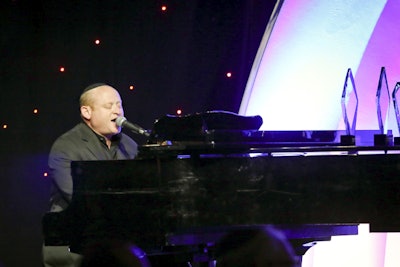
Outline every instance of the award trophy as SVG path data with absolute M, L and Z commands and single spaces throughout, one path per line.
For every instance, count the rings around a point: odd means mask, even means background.
M 356 125 L 358 106 L 358 98 L 355 84 L 353 75 L 351 70 L 349 67 L 346 77 L 342 93 L 341 100 L 342 111 L 345 127 L 346 133 L 345 135 L 341 135 L 340 140 L 341 145 L 355 145 L 355 135 Z M 351 83 L 351 87 L 348 87 L 349 79 Z M 351 127 L 350 124 L 350 118 L 351 120 Z
M 397 124 L 399 132 L 400 134 L 400 113 L 398 105 L 397 94 L 397 92 L 400 88 L 400 82 L 397 82 L 394 89 L 392 93 L 392 96 L 394 108 L 396 119 Z M 394 144 L 396 145 L 400 145 L 400 137 L 395 137 L 394 140 Z
M 390 95 L 386 75 L 385 69 L 383 66 L 381 69 L 379 81 L 377 90 L 376 95 L 376 101 L 377 113 L 379 129 L 379 134 L 374 134 L 374 145 L 383 146 L 390 145 L 392 142 L 392 136 L 385 133 L 384 124 L 382 117 L 382 112 L 387 116 L 390 106 Z

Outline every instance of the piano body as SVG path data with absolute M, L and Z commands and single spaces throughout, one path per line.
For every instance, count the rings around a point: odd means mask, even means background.
M 259 118 L 252 118 L 246 129 L 233 129 L 236 115 L 217 112 L 208 116 L 215 120 L 230 118 L 233 122 L 224 129 L 212 130 L 204 126 L 204 117 L 198 115 L 183 119 L 168 117 L 160 123 L 161 130 L 155 125 L 149 143 L 141 147 L 139 156 L 136 160 L 113 161 L 80 161 L 71 163 L 74 182 L 74 193 L 72 203 L 64 213 L 69 226 L 68 239 L 72 251 L 81 252 L 87 243 L 97 239 L 118 238 L 132 241 L 141 247 L 149 254 L 171 247 L 185 251 L 189 248 L 207 246 L 211 247 L 230 229 L 259 227 L 272 224 L 283 231 L 294 246 L 299 255 L 304 254 L 310 244 L 319 240 L 329 240 L 332 235 L 357 235 L 357 224 L 369 222 L 371 231 L 400 231 L 400 180 L 398 176 L 400 165 L 400 155 L 394 146 L 363 146 L 345 145 L 335 142 L 335 132 L 267 132 L 257 131 L 260 124 Z M 163 130 L 170 126 L 176 130 Z

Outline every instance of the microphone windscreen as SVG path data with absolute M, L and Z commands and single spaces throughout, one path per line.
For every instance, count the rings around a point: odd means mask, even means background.
M 115 121 L 117 125 L 118 126 L 123 127 L 123 123 L 128 120 L 126 118 L 121 116 L 122 117 L 117 117 Z

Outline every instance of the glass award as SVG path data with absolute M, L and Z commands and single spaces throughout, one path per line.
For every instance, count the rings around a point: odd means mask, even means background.
M 343 89 L 341 99 L 342 113 L 345 126 L 345 131 L 346 131 L 345 135 L 341 135 L 340 141 L 342 145 L 355 145 L 355 136 L 357 116 L 358 106 L 358 97 L 355 84 L 353 75 L 350 67 L 347 72 Z
M 379 134 L 374 134 L 374 145 L 386 145 L 390 144 L 392 136 L 388 135 L 387 129 L 385 129 L 384 122 L 388 121 L 386 117 L 389 115 L 390 101 L 390 95 L 387 81 L 386 72 L 383 66 L 381 69 L 379 81 L 377 90 L 376 95 L 376 105 L 378 122 L 379 130 Z
M 399 106 L 399 101 L 397 98 L 397 92 L 400 88 L 400 82 L 397 82 L 394 89 L 392 93 L 392 97 L 394 109 L 396 122 L 398 127 L 399 135 L 400 133 L 400 112 L 398 104 Z M 395 137 L 394 140 L 394 144 L 396 145 L 400 145 L 400 137 Z

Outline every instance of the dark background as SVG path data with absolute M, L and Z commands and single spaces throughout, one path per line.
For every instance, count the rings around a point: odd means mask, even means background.
M 79 120 L 78 97 L 83 88 L 94 82 L 106 82 L 118 89 L 124 101 L 125 117 L 149 130 L 156 119 L 166 114 L 175 114 L 177 109 L 182 109 L 183 115 L 211 110 L 238 111 L 250 70 L 269 17 L 276 1 L 254 0 L 172 0 L 66 1 L 49 0 L 37 1 L 3 0 L 0 5 L 0 47 L 1 51 L 0 84 L 0 162 L 1 166 L 0 183 L 1 200 L 0 205 L 0 266 L 39 266 L 42 240 L 40 220 L 47 208 L 48 194 L 50 182 L 44 175 L 47 170 L 47 155 L 54 139 L 75 125 Z M 130 135 L 141 144 L 146 141 L 141 136 Z M 167 12 L 160 11 L 163 4 L 167 5 Z M 93 43 L 98 37 L 101 41 L 100 46 Z M 232 72 L 232 78 L 226 78 L 226 72 Z M 65 72 L 58 71 L 61 66 L 65 67 Z M 130 85 L 134 85 L 134 90 L 129 90 Z M 39 113 L 32 113 L 36 107 Z

